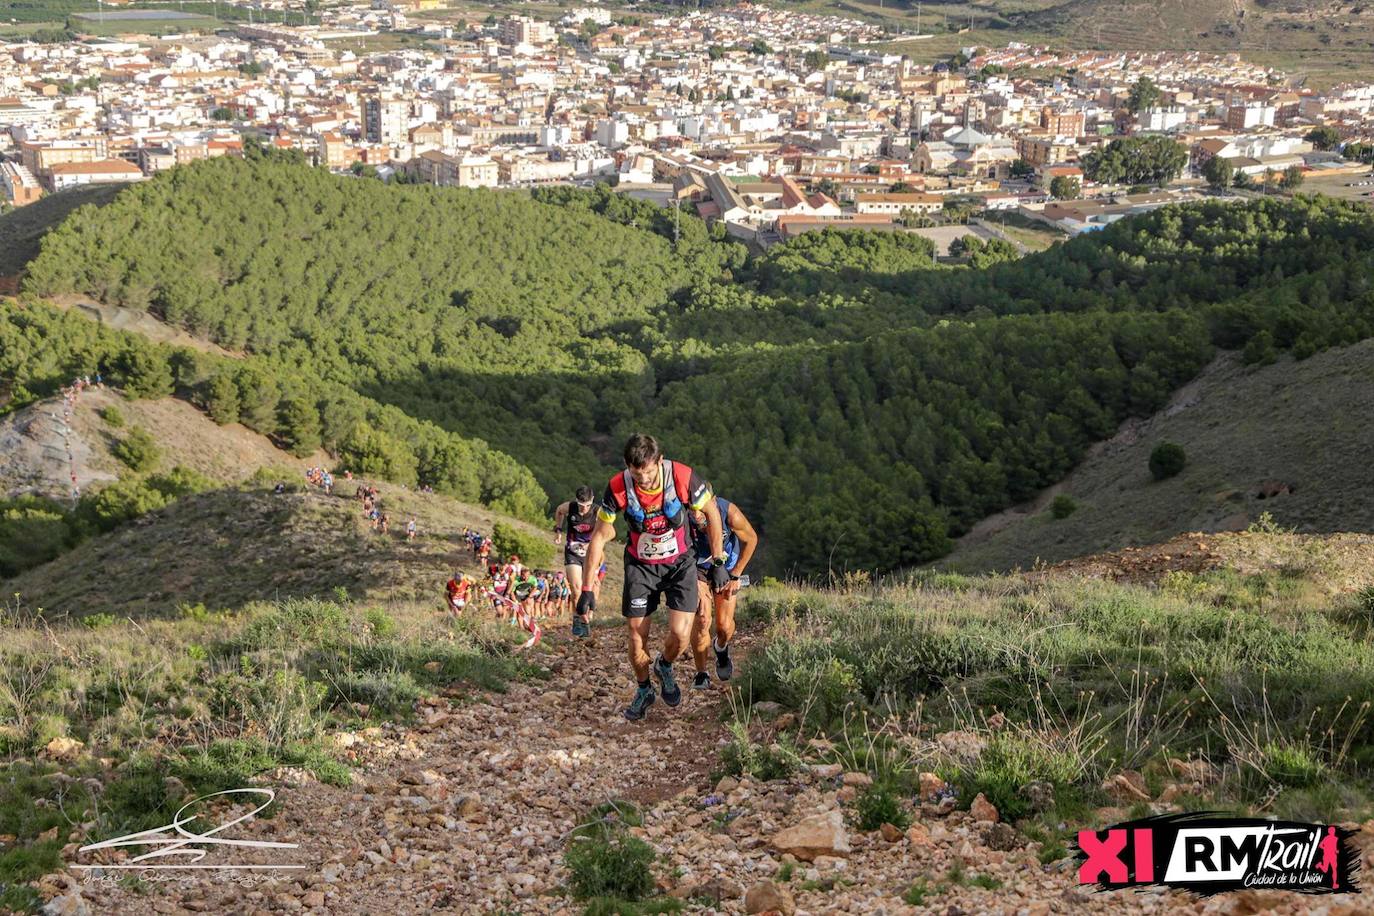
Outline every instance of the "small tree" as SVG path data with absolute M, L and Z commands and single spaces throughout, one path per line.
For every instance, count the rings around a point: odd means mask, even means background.
M 292 397 L 279 402 L 279 434 L 289 451 L 297 457 L 305 457 L 313 453 L 321 445 L 321 430 L 320 415 L 314 404 L 301 397 Z
M 1214 156 L 1205 163 L 1202 169 L 1203 176 L 1211 187 L 1215 189 L 1222 189 L 1230 186 L 1234 179 L 1235 171 L 1234 167 L 1229 160 L 1219 156 Z
M 126 437 L 116 443 L 112 450 L 116 458 L 134 471 L 141 473 L 153 470 L 159 462 L 161 454 L 154 437 L 145 429 L 135 426 Z
M 169 362 L 162 354 L 149 349 L 126 350 L 120 357 L 117 368 L 125 394 L 131 397 L 152 399 L 171 395 L 175 389 Z
M 824 70 L 829 62 L 829 58 L 826 52 L 817 50 L 807 51 L 803 59 L 804 65 L 810 71 Z
M 1136 113 L 1158 106 L 1163 94 L 1149 76 L 1141 76 L 1130 91 L 1127 106 L 1131 112 Z
M 238 388 L 230 371 L 220 371 L 209 383 L 206 395 L 206 409 L 212 419 L 218 424 L 222 425 L 238 422 L 240 415 L 240 402 Z
M 493 550 L 498 557 L 504 558 L 514 554 L 519 556 L 525 565 L 537 567 L 550 565 L 553 558 L 553 551 L 547 541 L 534 535 L 527 534 L 503 523 L 496 523 L 493 528 L 491 537 Z
M 1301 166 L 1295 164 L 1287 168 L 1284 172 L 1280 181 L 1280 186 L 1287 190 L 1294 190 L 1301 186 L 1305 177 Z
M 1057 199 L 1064 200 L 1077 198 L 1081 192 L 1081 185 L 1077 178 L 1062 175 L 1053 178 L 1050 184 L 1051 195 Z
M 1028 161 L 1018 158 L 1011 163 L 1009 169 L 1009 173 L 1012 178 L 1019 179 L 1023 179 L 1034 175 L 1035 171 L 1035 167 Z
M 1059 494 L 1053 500 L 1051 506 L 1051 514 L 1054 519 L 1061 520 L 1066 518 L 1075 512 L 1078 507 L 1076 501 L 1070 496 L 1066 494 Z
M 1186 453 L 1182 446 L 1175 443 L 1164 441 L 1155 446 L 1149 457 L 1149 468 L 1155 480 L 1160 481 L 1170 478 L 1178 474 L 1186 464 Z
M 1335 148 L 1339 145 L 1341 138 L 1339 132 L 1330 126 L 1323 125 L 1314 128 L 1305 135 L 1304 139 L 1313 144 L 1317 150 L 1330 150 Z

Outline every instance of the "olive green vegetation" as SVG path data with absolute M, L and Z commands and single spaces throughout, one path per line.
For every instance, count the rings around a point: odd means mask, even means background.
M 932 573 L 873 586 L 861 580 L 827 592 L 767 585 L 749 598 L 745 610 L 768 621 L 766 638 L 742 668 L 738 689 L 745 705 L 771 700 L 796 713 L 799 731 L 774 737 L 775 746 L 803 745 L 817 733 L 831 737 L 837 762 L 870 773 L 875 785 L 855 801 L 855 818 L 867 828 L 906 814 L 893 800 L 913 798 L 919 770 L 936 770 L 950 782 L 964 807 L 982 792 L 1008 820 L 1030 819 L 1040 829 L 1062 820 L 1081 823 L 1096 805 L 1111 804 L 1099 787 L 1122 769 L 1139 770 L 1156 796 L 1168 781 L 1193 782 L 1170 772 L 1170 759 L 1206 759 L 1216 776 L 1200 797 L 1180 803 L 1266 811 L 1299 819 L 1359 820 L 1369 815 L 1374 759 L 1374 649 L 1369 641 L 1371 590 L 1338 594 L 1328 584 L 1342 575 L 1321 539 L 1258 531 L 1237 536 L 1276 559 L 1248 574 L 1226 567 L 1205 574 L 1171 573 L 1156 587 L 1017 576 L 974 578 Z M 981 745 L 981 754 L 931 753 L 930 736 L 957 728 Z M 1043 794 L 1026 791 L 1033 781 L 1046 784 Z M 739 758 L 738 748 L 726 747 L 726 762 Z
M 213 364 L 182 355 L 172 385 L 224 422 L 235 417 L 306 447 L 318 437 L 349 466 L 460 490 L 528 519 L 608 471 L 624 434 L 642 428 L 658 434 L 672 455 L 692 463 L 761 525 L 771 567 L 807 575 L 848 568 L 890 569 L 937 558 L 973 523 L 1054 483 L 1125 419 L 1154 413 L 1222 347 L 1306 355 L 1370 335 L 1374 215 L 1321 197 L 1168 207 L 1014 261 L 978 268 L 937 266 L 927 241 L 905 234 L 828 231 L 804 236 L 754 257 L 684 213 L 675 249 L 673 213 L 599 189 L 514 193 L 383 185 L 375 180 L 334 176 L 276 156 L 253 153 L 172 171 L 128 190 L 103 209 L 82 209 L 46 237 L 26 282 L 31 295 L 80 292 L 139 309 L 253 355 L 245 364 Z M 481 478 L 503 469 L 512 479 L 499 486 L 455 477 L 473 461 L 447 460 L 445 449 L 477 449 Z M 35 376 L 15 358 L 22 384 Z
M 348 785 L 352 774 L 324 738 L 329 731 L 412 716 L 415 699 L 443 687 L 500 690 L 511 677 L 535 672 L 513 654 L 510 634 L 469 621 L 455 624 L 433 614 L 431 604 L 366 607 L 345 601 L 295 600 L 251 605 L 236 614 L 186 605 L 176 619 L 133 622 L 102 614 L 79 625 L 40 618 L 13 601 L 0 609 L 0 800 L 0 832 L 14 837 L 0 851 L 0 908 L 29 912 L 39 901 L 25 882 L 64 868 L 60 848 L 72 840 L 92 841 L 168 823 L 180 806 L 200 795 L 243 787 L 280 766 L 302 768 L 329 784 Z M 57 738 L 69 739 L 61 763 L 39 753 Z M 57 826 L 55 840 L 41 835 Z

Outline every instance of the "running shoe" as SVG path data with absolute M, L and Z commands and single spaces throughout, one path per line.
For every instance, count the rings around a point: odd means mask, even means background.
M 571 628 L 573 636 L 579 638 L 585 638 L 589 637 L 589 626 L 585 617 L 574 615 Z
M 704 690 L 711 688 L 711 679 L 709 674 L 705 671 L 701 671 L 696 673 L 692 684 L 692 688 L 698 690 Z
M 630 706 L 624 710 L 625 719 L 636 721 L 643 719 L 647 710 L 655 701 L 656 695 L 652 686 L 638 687 Z
M 676 707 L 681 701 L 681 691 L 675 681 L 671 664 L 667 663 L 660 654 L 654 664 L 653 673 L 657 677 L 665 704 L 671 707 Z
M 733 672 L 733 665 L 729 655 L 729 647 L 728 645 L 722 650 L 715 650 L 716 660 L 716 669 L 717 677 L 723 681 L 727 681 L 731 679 Z

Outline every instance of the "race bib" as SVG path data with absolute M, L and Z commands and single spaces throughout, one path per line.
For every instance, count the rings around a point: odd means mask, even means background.
M 676 556 L 681 552 L 676 532 L 671 530 L 660 534 L 641 533 L 639 537 L 636 551 L 643 560 L 653 560 L 670 558 Z

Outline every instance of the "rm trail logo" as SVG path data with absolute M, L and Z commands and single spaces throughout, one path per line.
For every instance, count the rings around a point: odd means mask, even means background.
M 1103 831 L 1082 830 L 1078 833 L 1079 884 L 1097 884 L 1100 889 L 1117 889 L 1158 884 L 1191 891 L 1204 896 L 1246 888 L 1286 890 L 1312 894 L 1359 893 L 1355 875 L 1360 858 L 1350 839 L 1354 831 L 1335 826 L 1249 818 L 1210 817 L 1207 813 L 1187 813 L 1146 818 L 1115 825 Z

